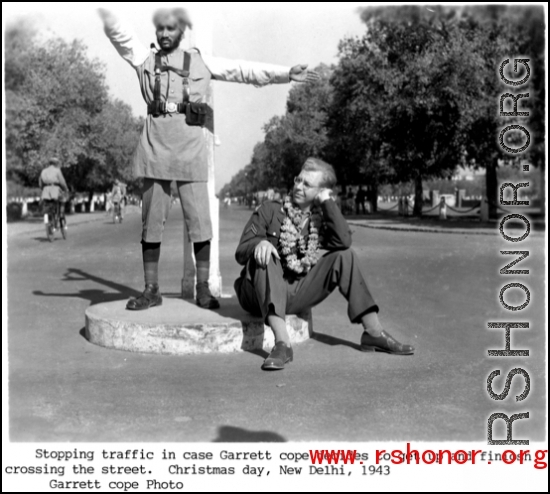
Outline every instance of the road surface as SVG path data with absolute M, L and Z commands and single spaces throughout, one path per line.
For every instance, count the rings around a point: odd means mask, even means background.
M 392 335 L 416 347 L 416 355 L 407 357 L 359 352 L 360 327 L 346 320 L 346 302 L 337 291 L 312 312 L 315 338 L 295 346 L 293 362 L 280 372 L 261 372 L 262 356 L 251 353 L 170 356 L 139 354 L 96 347 L 83 338 L 84 312 L 89 305 L 134 296 L 143 289 L 139 214 L 129 214 L 120 226 L 106 217 L 71 226 L 67 241 L 46 242 L 42 226 L 30 231 L 8 232 L 8 264 L 10 436 L 11 441 L 192 441 L 397 441 L 486 440 L 487 417 L 493 412 L 518 413 L 530 410 L 530 419 L 514 423 L 514 438 L 544 439 L 545 405 L 544 235 L 535 231 L 519 246 L 504 241 L 501 236 L 378 230 L 354 227 L 353 241 L 380 309 L 381 322 Z M 162 292 L 177 295 L 183 269 L 181 212 L 177 206 L 171 211 L 162 248 L 160 274 Z M 221 267 L 225 294 L 233 294 L 232 284 L 240 269 L 232 257 L 250 210 L 233 207 L 221 210 Z M 487 393 L 487 377 L 495 368 L 502 371 L 494 383 L 495 393 L 501 392 L 509 369 L 523 367 L 531 377 L 530 395 L 521 403 L 514 400 L 524 389 L 524 379 L 516 375 L 506 401 L 493 401 Z M 529 330 L 512 330 L 512 349 L 530 349 L 529 357 L 487 357 L 487 349 L 504 349 L 504 331 L 486 329 L 489 321 L 529 321 Z M 530 289 L 530 305 L 519 313 L 504 310 L 498 299 L 501 287 L 510 282 L 522 282 Z M 530 269 L 530 275 L 499 275 L 499 270 L 513 259 L 499 251 L 521 249 L 531 254 L 517 269 Z M 511 289 L 506 293 L 506 303 L 520 305 L 526 297 L 520 289 Z M 495 422 L 495 436 L 505 437 L 504 427 Z

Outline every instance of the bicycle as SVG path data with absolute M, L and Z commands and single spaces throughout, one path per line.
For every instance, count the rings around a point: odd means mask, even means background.
M 122 214 L 122 207 L 121 202 L 117 202 L 113 203 L 113 223 L 115 223 L 116 225 L 117 219 L 121 224 L 123 219 Z
M 45 205 L 44 222 L 46 230 L 47 239 L 52 243 L 55 235 L 55 231 L 60 230 L 63 239 L 67 240 L 67 229 L 65 216 L 60 214 L 60 203 L 56 200 L 46 200 Z

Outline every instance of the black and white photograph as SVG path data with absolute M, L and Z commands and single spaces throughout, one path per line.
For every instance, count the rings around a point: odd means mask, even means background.
M 3 2 L 3 84 L 2 483 L 7 492 L 272 491 L 548 491 L 547 302 L 547 3 L 243 3 Z

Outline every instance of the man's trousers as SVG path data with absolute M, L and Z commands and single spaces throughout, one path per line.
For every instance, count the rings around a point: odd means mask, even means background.
M 325 299 L 337 287 L 348 302 L 348 315 L 351 322 L 358 323 L 362 316 L 370 312 L 378 312 L 379 308 L 375 303 L 362 274 L 358 257 L 352 249 L 346 249 L 325 254 L 306 276 L 295 278 L 285 277 L 281 261 L 272 256 L 266 268 L 258 267 L 253 257 L 250 258 L 241 276 L 234 285 L 239 301 L 244 310 L 265 319 L 270 312 L 284 319 L 287 314 L 298 314 L 310 309 Z

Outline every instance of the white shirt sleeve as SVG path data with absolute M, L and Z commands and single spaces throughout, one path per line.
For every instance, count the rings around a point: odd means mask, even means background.
M 247 83 L 259 87 L 271 84 L 276 84 L 289 83 L 290 79 L 289 75 L 290 69 L 287 67 L 269 64 L 219 58 L 201 54 L 204 61 L 214 80 L 219 80 L 229 82 Z
M 122 21 L 117 19 L 116 22 L 106 22 L 104 25 L 104 30 L 107 36 L 121 57 L 133 66 L 132 67 L 136 68 L 143 64 L 149 56 L 150 52 L 139 40 L 131 28 Z

